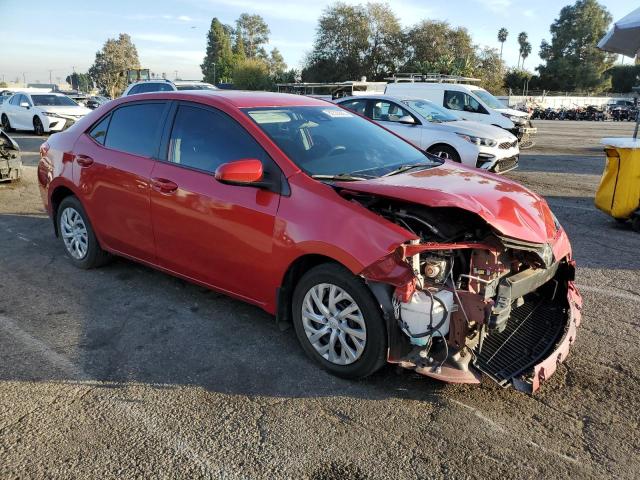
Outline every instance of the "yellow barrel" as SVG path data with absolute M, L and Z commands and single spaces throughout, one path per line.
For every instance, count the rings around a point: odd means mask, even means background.
M 621 148 L 607 147 L 605 150 L 607 161 L 595 199 L 596 207 L 615 218 L 622 219 L 628 219 L 640 206 L 640 148 Z

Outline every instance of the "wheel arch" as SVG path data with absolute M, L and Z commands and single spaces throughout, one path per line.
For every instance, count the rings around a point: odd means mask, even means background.
M 457 154 L 458 158 L 459 159 L 451 159 L 458 162 L 460 162 L 462 158 L 462 156 L 459 150 L 454 146 L 450 144 L 445 142 L 439 141 L 429 146 L 425 149 L 428 153 L 435 149 L 439 147 L 446 147 L 451 149 Z
M 70 196 L 77 196 L 75 192 L 66 185 L 62 184 L 55 187 L 52 192 L 49 200 L 51 211 L 51 218 L 53 222 L 55 235 L 58 237 L 59 233 L 57 222 L 58 209 L 62 201 L 66 198 Z

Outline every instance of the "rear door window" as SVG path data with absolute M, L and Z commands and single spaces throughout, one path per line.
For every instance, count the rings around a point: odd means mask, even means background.
M 245 159 L 260 159 L 265 165 L 271 162 L 270 158 L 253 137 L 240 125 L 234 120 L 225 114 L 214 109 L 185 105 L 180 105 L 176 114 L 170 139 L 168 160 L 173 163 L 200 170 L 213 173 L 219 165 L 236 160 Z
M 140 156 L 149 157 L 156 156 L 159 143 L 160 127 L 166 102 L 145 102 L 121 107 L 112 112 L 104 145 L 109 148 Z
M 341 106 L 361 115 L 365 115 L 367 100 L 361 99 L 357 100 L 353 100 L 345 102 L 340 103 Z

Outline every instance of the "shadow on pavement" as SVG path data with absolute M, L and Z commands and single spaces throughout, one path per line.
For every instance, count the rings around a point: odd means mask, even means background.
M 106 382 L 114 387 L 127 382 L 155 384 L 161 389 L 182 385 L 196 385 L 212 391 L 235 395 L 291 397 L 348 396 L 368 398 L 387 398 L 391 396 L 432 401 L 435 393 L 444 388 L 455 388 L 389 365 L 369 378 L 356 382 L 339 379 L 326 373 L 306 357 L 299 346 L 292 328 L 282 332 L 277 328 L 274 318 L 258 308 L 126 260 L 118 259 L 103 268 L 86 271 L 75 269 L 65 257 L 62 247 L 53 235 L 49 218 L 0 214 L 0 245 L 7 247 L 0 259 L 0 290 L 22 291 L 19 297 L 0 297 L 0 327 L 3 318 L 14 326 L 19 339 L 0 328 L 0 380 L 45 381 L 85 380 Z M 71 375 L 45 359 L 47 355 L 65 357 L 78 371 L 78 375 Z

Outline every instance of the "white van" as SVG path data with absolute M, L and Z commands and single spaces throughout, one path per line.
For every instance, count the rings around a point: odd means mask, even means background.
M 416 76 L 409 79 L 397 79 L 386 87 L 385 94 L 396 97 L 409 96 L 428 100 L 449 110 L 462 119 L 474 121 L 500 127 L 509 131 L 517 137 L 522 149 L 532 145 L 532 136 L 538 131 L 532 125 L 526 112 L 510 109 L 490 93 L 478 86 L 464 83 L 453 83 L 456 81 L 450 79 L 443 81 L 415 81 Z

